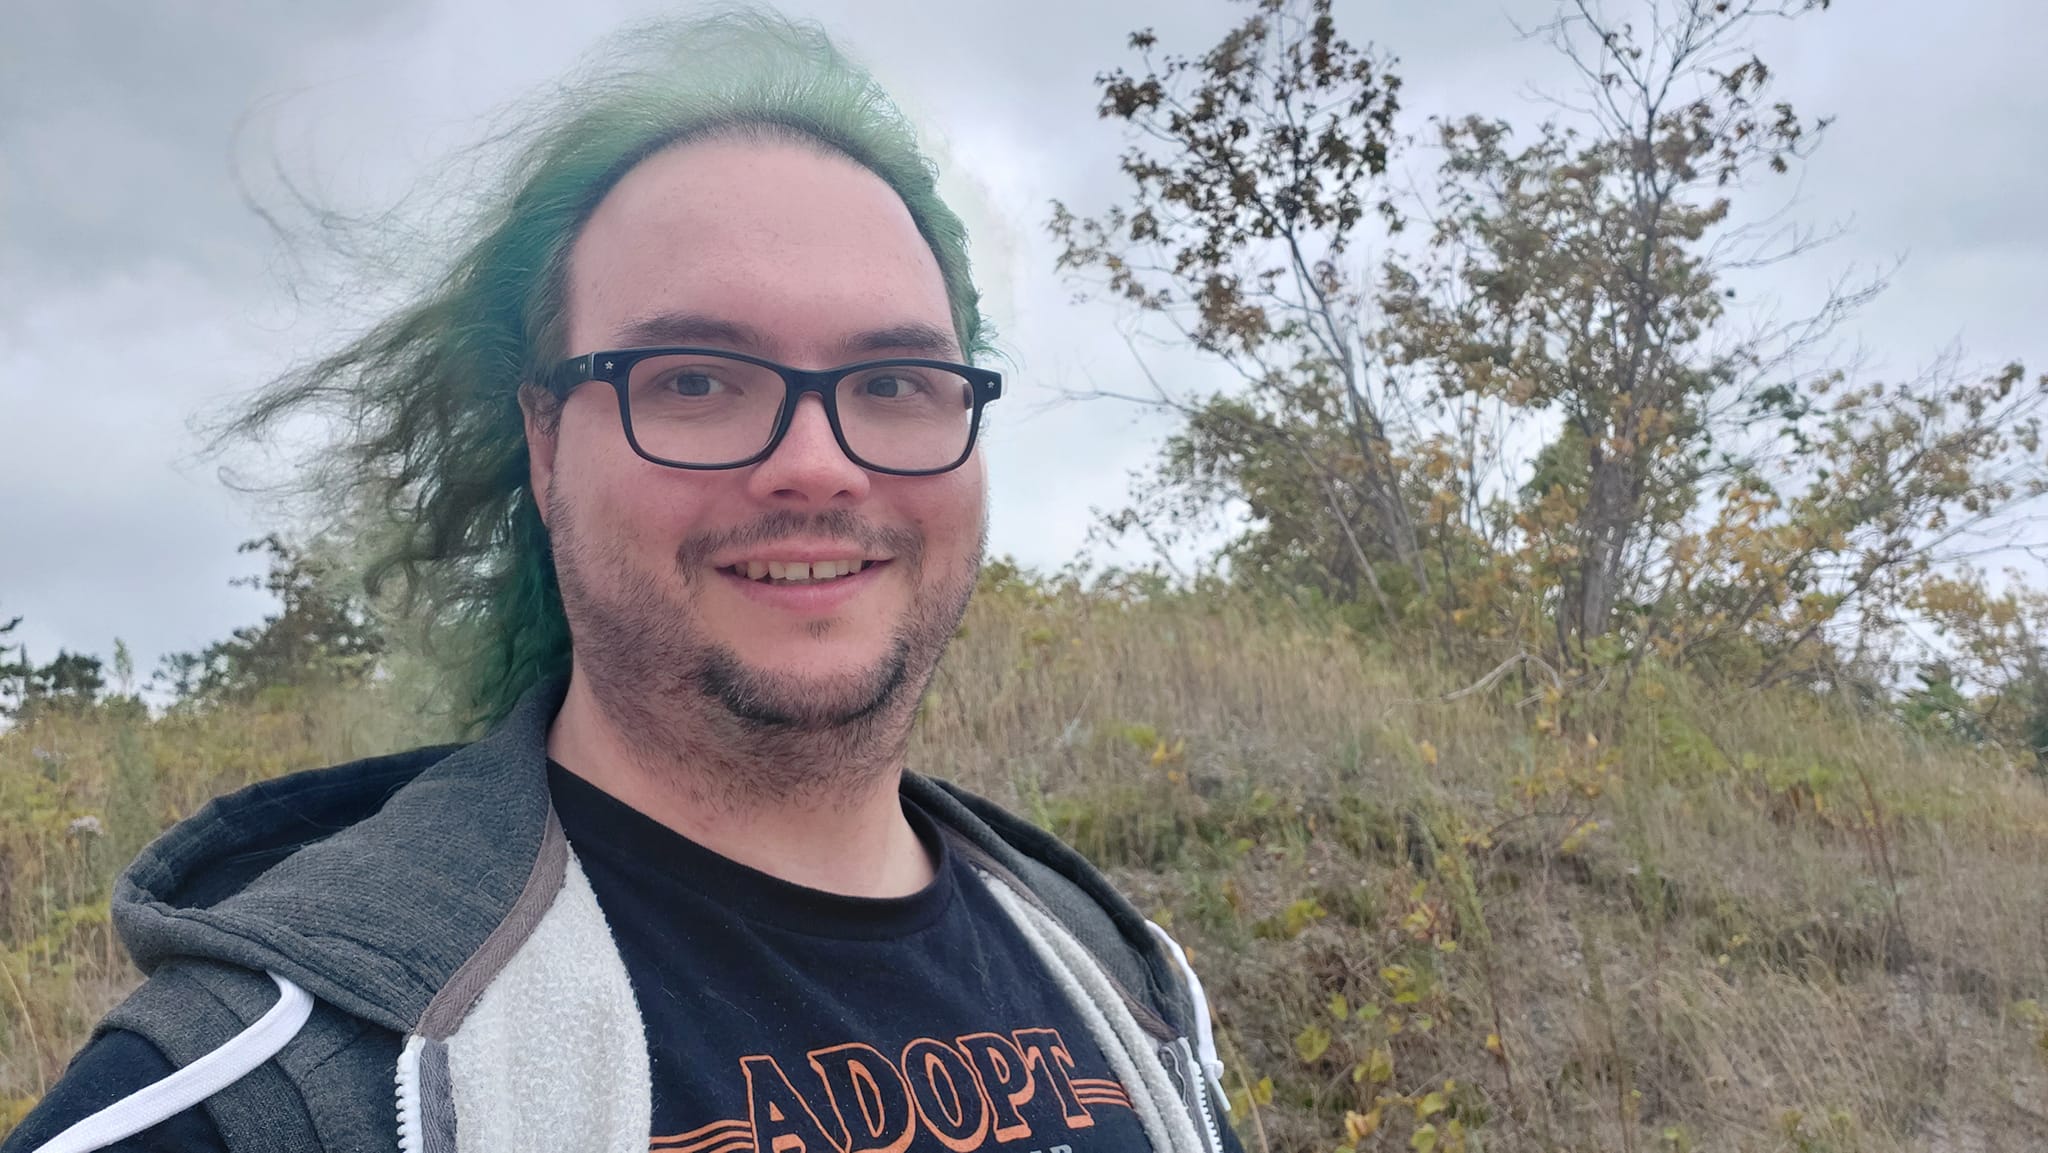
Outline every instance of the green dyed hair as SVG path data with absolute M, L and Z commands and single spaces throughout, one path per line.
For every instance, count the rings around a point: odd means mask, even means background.
M 519 391 L 564 355 L 565 265 L 573 241 L 602 198 L 636 163 L 685 140 L 764 131 L 812 141 L 871 170 L 899 194 L 942 271 L 959 344 L 971 359 L 989 352 L 961 221 L 936 192 L 936 168 L 921 152 L 911 125 L 870 74 L 840 53 L 820 28 L 745 9 L 698 19 L 634 27 L 608 41 L 517 130 L 498 141 L 512 153 L 496 189 L 480 199 L 450 264 L 419 297 L 339 351 L 272 383 L 229 425 L 229 434 L 258 435 L 305 411 L 337 417 L 342 434 L 327 448 L 310 484 L 366 546 L 365 584 L 374 597 L 395 589 L 400 618 L 422 623 L 426 649 L 449 675 L 458 708 L 472 724 L 496 721 L 535 681 L 568 671 L 571 644 L 546 532 L 531 493 Z

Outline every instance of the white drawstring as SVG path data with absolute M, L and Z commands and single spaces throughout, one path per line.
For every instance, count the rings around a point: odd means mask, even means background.
M 216 1049 L 160 1081 L 147 1086 L 75 1123 L 38 1148 L 37 1153 L 87 1153 L 130 1137 L 193 1106 L 229 1086 L 274 1056 L 302 1029 L 313 1009 L 313 997 L 287 979 L 271 972 L 280 994 L 278 1002 L 252 1025 Z
M 1200 980 L 1181 947 L 1158 923 L 1147 921 L 1148 927 L 1164 944 L 1184 975 L 1189 986 L 1195 1009 L 1196 1055 L 1204 1073 L 1216 1090 L 1216 1096 L 1226 1113 L 1232 1109 L 1222 1081 L 1224 1069 L 1215 1046 L 1208 1002 Z

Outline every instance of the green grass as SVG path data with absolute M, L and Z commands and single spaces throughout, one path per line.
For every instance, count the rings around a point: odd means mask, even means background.
M 2048 1147 L 2048 790 L 2027 771 L 1983 750 L 1927 744 L 1888 721 L 1794 692 L 1720 694 L 1653 672 L 1622 692 L 1560 701 L 1512 684 L 1443 703 L 1462 678 L 1307 623 L 1215 603 L 1120 604 L 1012 590 L 979 600 L 924 707 L 911 764 L 981 790 L 1071 839 L 1189 947 L 1215 1002 L 1238 1130 L 1251 1150 L 1935 1151 Z M 46 718 L 0 738 L 0 1103 L 21 1114 L 134 977 L 106 930 L 108 879 L 144 835 L 245 781 L 434 738 L 433 727 L 371 689 L 170 719 Z

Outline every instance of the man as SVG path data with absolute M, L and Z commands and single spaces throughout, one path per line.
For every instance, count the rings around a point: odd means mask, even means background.
M 985 474 L 975 437 L 1000 377 L 971 363 L 985 343 L 961 233 L 898 111 L 816 31 L 738 14 L 626 39 L 544 119 L 451 271 L 409 310 L 260 400 L 249 428 L 341 395 L 351 436 L 322 477 L 352 509 L 380 509 L 395 529 L 381 568 L 406 573 L 422 614 L 459 639 L 479 712 L 497 721 L 484 739 L 299 774 L 221 799 L 150 846 L 120 880 L 114 917 L 149 981 L 115 1012 L 5 1149 L 806 1151 L 1235 1150 L 1222 1127 L 1206 1005 L 1183 957 L 1081 860 L 1033 826 L 902 766 L 916 707 L 973 588 L 983 545 Z

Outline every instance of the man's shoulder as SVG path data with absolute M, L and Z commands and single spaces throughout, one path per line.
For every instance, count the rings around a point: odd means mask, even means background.
M 428 770 L 469 746 L 469 742 L 447 742 L 419 746 L 292 771 L 248 787 L 244 792 L 287 794 L 301 802 L 328 795 L 354 797 L 373 812 L 383 801 Z
M 462 746 L 439 744 L 298 771 L 257 782 L 218 797 L 156 838 L 124 871 L 125 897 L 148 899 L 182 907 L 209 907 L 237 892 L 272 867 L 309 846 L 374 817 L 398 791 Z
M 395 1029 L 407 1028 L 453 970 L 495 930 L 521 894 L 541 843 L 548 804 L 539 738 L 527 733 L 499 734 L 465 746 L 429 746 L 280 777 L 221 798 L 153 843 L 124 874 L 117 888 L 113 915 L 124 942 L 145 973 L 175 959 L 205 959 L 290 977 L 321 1000 Z
M 119 1029 L 102 1032 L 76 1055 L 64 1075 L 0 1145 L 0 1153 L 31 1153 L 74 1124 L 172 1075 L 177 1069 L 152 1042 L 138 1033 Z M 226 1149 L 217 1128 L 202 1109 L 188 1109 L 121 1141 L 104 1147 L 111 1153 L 223 1153 Z

